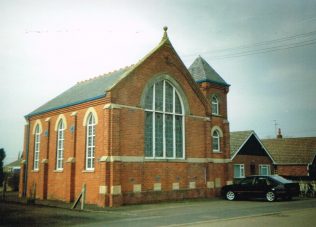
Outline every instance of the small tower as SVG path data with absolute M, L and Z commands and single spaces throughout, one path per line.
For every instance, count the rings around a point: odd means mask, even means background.
M 189 68 L 189 70 L 193 78 L 199 85 L 200 89 L 205 96 L 209 101 L 211 107 L 212 117 L 219 117 L 223 118 L 227 120 L 227 95 L 229 91 L 229 85 L 200 55 L 192 64 Z
M 230 159 L 230 137 L 229 124 L 227 112 L 227 95 L 229 91 L 229 85 L 200 55 L 192 64 L 188 69 L 191 75 L 208 101 L 211 111 L 210 116 L 211 120 L 208 135 L 210 147 L 209 152 L 206 153 L 207 157 L 215 158 Z M 232 178 L 232 166 L 230 165 L 223 167 L 215 166 L 215 163 L 213 168 L 226 168 L 226 181 L 229 182 Z

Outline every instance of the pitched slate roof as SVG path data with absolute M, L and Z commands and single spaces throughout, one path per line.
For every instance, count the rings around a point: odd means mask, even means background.
M 269 151 L 269 152 L 277 164 L 307 164 L 312 163 L 314 158 L 316 154 L 316 137 L 304 137 L 300 138 L 294 138 L 272 139 L 263 139 L 261 140 L 264 145 Z
M 250 130 L 248 131 L 241 131 L 231 132 L 230 135 L 230 150 L 231 156 L 232 158 L 235 154 L 248 139 L 254 132 L 255 131 Z
M 195 59 L 195 60 L 188 69 L 194 79 L 197 83 L 204 82 L 209 82 L 213 83 L 227 87 L 230 86 L 230 85 L 226 83 L 226 81 L 209 65 L 200 55 L 199 57 Z
M 168 45 L 173 48 L 167 34 L 167 27 L 164 27 L 164 34 L 159 44 L 143 58 L 136 64 L 113 72 L 106 74 L 78 83 L 72 87 L 56 97 L 46 103 L 25 116 L 25 118 L 55 110 L 74 105 L 90 101 L 101 98 L 106 96 L 106 92 L 115 86 L 120 81 L 131 73 L 135 68 L 141 64 L 152 54 L 164 45 Z
M 93 100 L 106 96 L 106 91 L 127 75 L 131 70 L 134 67 L 132 66 L 106 74 L 102 75 L 98 77 L 78 83 L 69 89 L 64 92 L 43 105 L 31 112 L 26 117 L 47 112 L 65 107 L 74 105 Z

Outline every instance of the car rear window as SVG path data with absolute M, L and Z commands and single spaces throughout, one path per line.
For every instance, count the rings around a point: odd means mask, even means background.
M 273 179 L 282 183 L 292 183 L 292 181 L 290 180 L 288 180 L 280 176 L 276 175 L 271 175 L 270 177 Z

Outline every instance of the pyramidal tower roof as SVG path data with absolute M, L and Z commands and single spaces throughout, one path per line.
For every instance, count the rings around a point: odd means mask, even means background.
M 214 83 L 220 85 L 227 87 L 230 86 L 230 85 L 226 83 L 226 82 L 210 65 L 200 56 L 197 58 L 196 58 L 189 68 L 190 69 L 188 69 L 194 79 L 197 83 L 206 82 Z

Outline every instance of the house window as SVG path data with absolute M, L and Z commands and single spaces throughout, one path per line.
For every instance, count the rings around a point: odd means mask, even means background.
M 266 176 L 271 175 L 270 166 L 271 165 L 266 165 L 262 164 L 264 165 L 259 165 L 259 175 L 261 175 Z
M 145 98 L 145 157 L 149 158 L 166 159 L 184 158 L 184 117 L 181 97 L 175 88 L 167 80 L 161 80 L 151 86 Z
M 94 170 L 95 148 L 95 126 L 96 124 L 95 119 L 92 113 L 90 113 L 87 119 L 86 130 L 86 170 Z
M 40 128 L 38 124 L 35 129 L 34 140 L 34 157 L 33 168 L 34 170 L 38 170 L 39 168 L 39 161 L 40 145 Z
M 244 164 L 234 164 L 234 178 L 244 178 L 245 176 Z
M 57 131 L 57 143 L 56 160 L 56 170 L 62 170 L 63 168 L 64 150 L 64 136 L 65 126 L 63 120 L 61 119 L 58 124 Z
M 212 138 L 213 152 L 220 152 L 220 134 L 218 130 L 214 130 L 213 135 L 212 133 Z
M 212 99 L 211 103 L 212 101 L 212 114 L 219 115 L 219 102 L 217 97 L 215 96 L 213 96 Z

